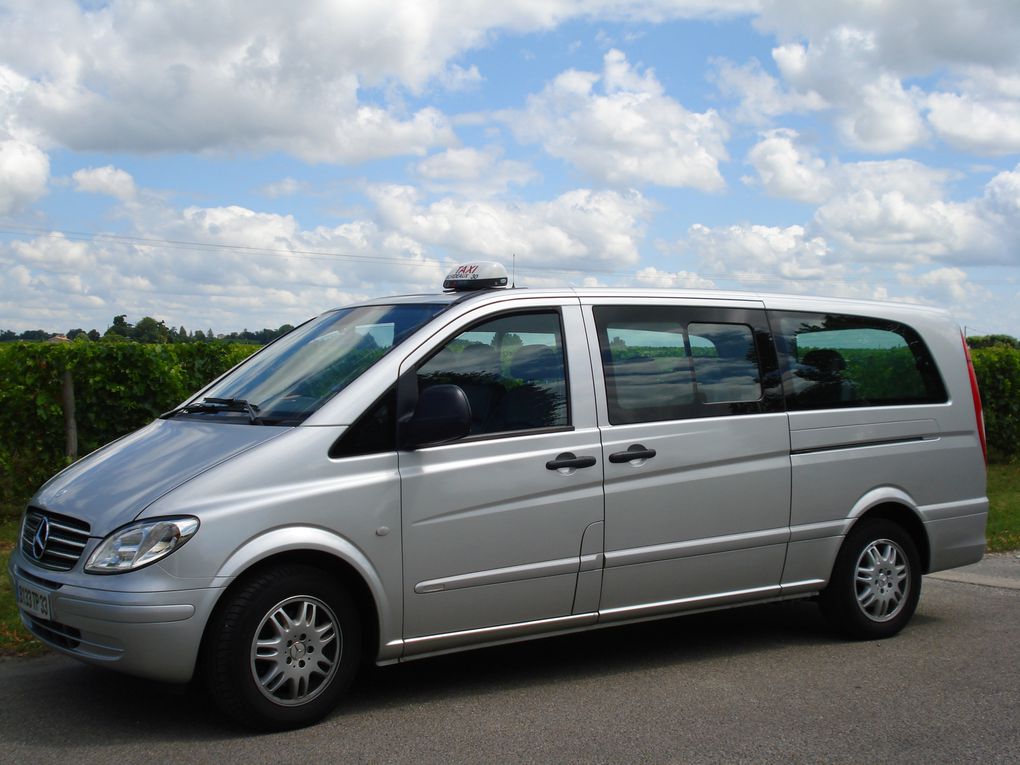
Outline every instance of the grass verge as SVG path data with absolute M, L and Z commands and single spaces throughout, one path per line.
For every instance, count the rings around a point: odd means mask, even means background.
M 1009 463 L 988 465 L 988 494 L 990 501 L 989 519 L 987 528 L 988 550 L 992 552 L 1020 549 L 1020 460 L 1015 459 Z
M 993 552 L 1020 549 L 1020 461 L 1015 460 L 1009 463 L 991 464 L 988 469 L 988 493 L 990 500 L 990 507 L 987 531 L 988 550 Z M 0 506 L 0 655 L 30 656 L 44 653 L 47 649 L 32 637 L 22 625 L 6 571 L 8 558 L 16 542 L 20 520 L 20 509 L 9 506 Z

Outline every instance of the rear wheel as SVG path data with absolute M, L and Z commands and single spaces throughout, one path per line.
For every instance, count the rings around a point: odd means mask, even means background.
M 220 709 L 246 726 L 264 730 L 280 730 L 301 727 L 318 721 L 330 711 L 353 681 L 361 656 L 361 623 L 354 603 L 346 591 L 321 570 L 306 566 L 288 565 L 260 572 L 231 593 L 210 622 L 204 658 L 206 682 Z
M 903 628 L 913 615 L 920 595 L 921 581 L 920 559 L 914 542 L 902 527 L 886 519 L 862 520 L 850 531 L 838 555 L 828 586 L 821 595 L 820 604 L 827 618 L 842 632 L 857 639 L 879 639 L 893 636 Z

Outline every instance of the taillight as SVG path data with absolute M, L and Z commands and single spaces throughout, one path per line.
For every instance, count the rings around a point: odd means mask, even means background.
M 982 405 L 975 371 L 966 338 L 961 332 L 967 365 L 972 394 L 974 410 L 977 423 L 977 429 L 985 461 L 987 465 L 987 446 Z

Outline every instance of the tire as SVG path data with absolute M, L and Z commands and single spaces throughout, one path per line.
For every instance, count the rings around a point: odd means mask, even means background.
M 299 565 L 285 565 L 257 573 L 227 595 L 211 618 L 203 651 L 203 670 L 207 687 L 220 709 L 243 725 L 259 730 L 274 731 L 304 727 L 320 720 L 333 709 L 355 677 L 362 655 L 362 625 L 356 606 L 346 590 L 320 569 Z
M 821 594 L 819 602 L 823 612 L 833 626 L 849 637 L 864 640 L 888 638 L 898 633 L 910 620 L 917 606 L 921 587 L 921 565 L 916 546 L 907 532 L 894 522 L 885 519 L 863 520 L 855 525 L 844 541 L 836 560 L 828 586 Z

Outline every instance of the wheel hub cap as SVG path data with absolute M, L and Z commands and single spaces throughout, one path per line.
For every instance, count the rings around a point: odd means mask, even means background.
M 327 687 L 337 669 L 342 649 L 342 635 L 337 618 L 331 609 L 322 601 L 311 596 L 295 596 L 279 603 L 266 614 L 258 628 L 251 649 L 251 672 L 261 693 L 274 703 L 284 706 L 296 706 L 311 701 Z
M 856 565 L 855 584 L 855 594 L 858 605 L 868 618 L 877 622 L 889 621 L 899 613 L 905 604 L 910 586 L 910 574 L 907 557 L 900 546 L 891 540 L 883 539 L 871 543 L 862 552 Z

